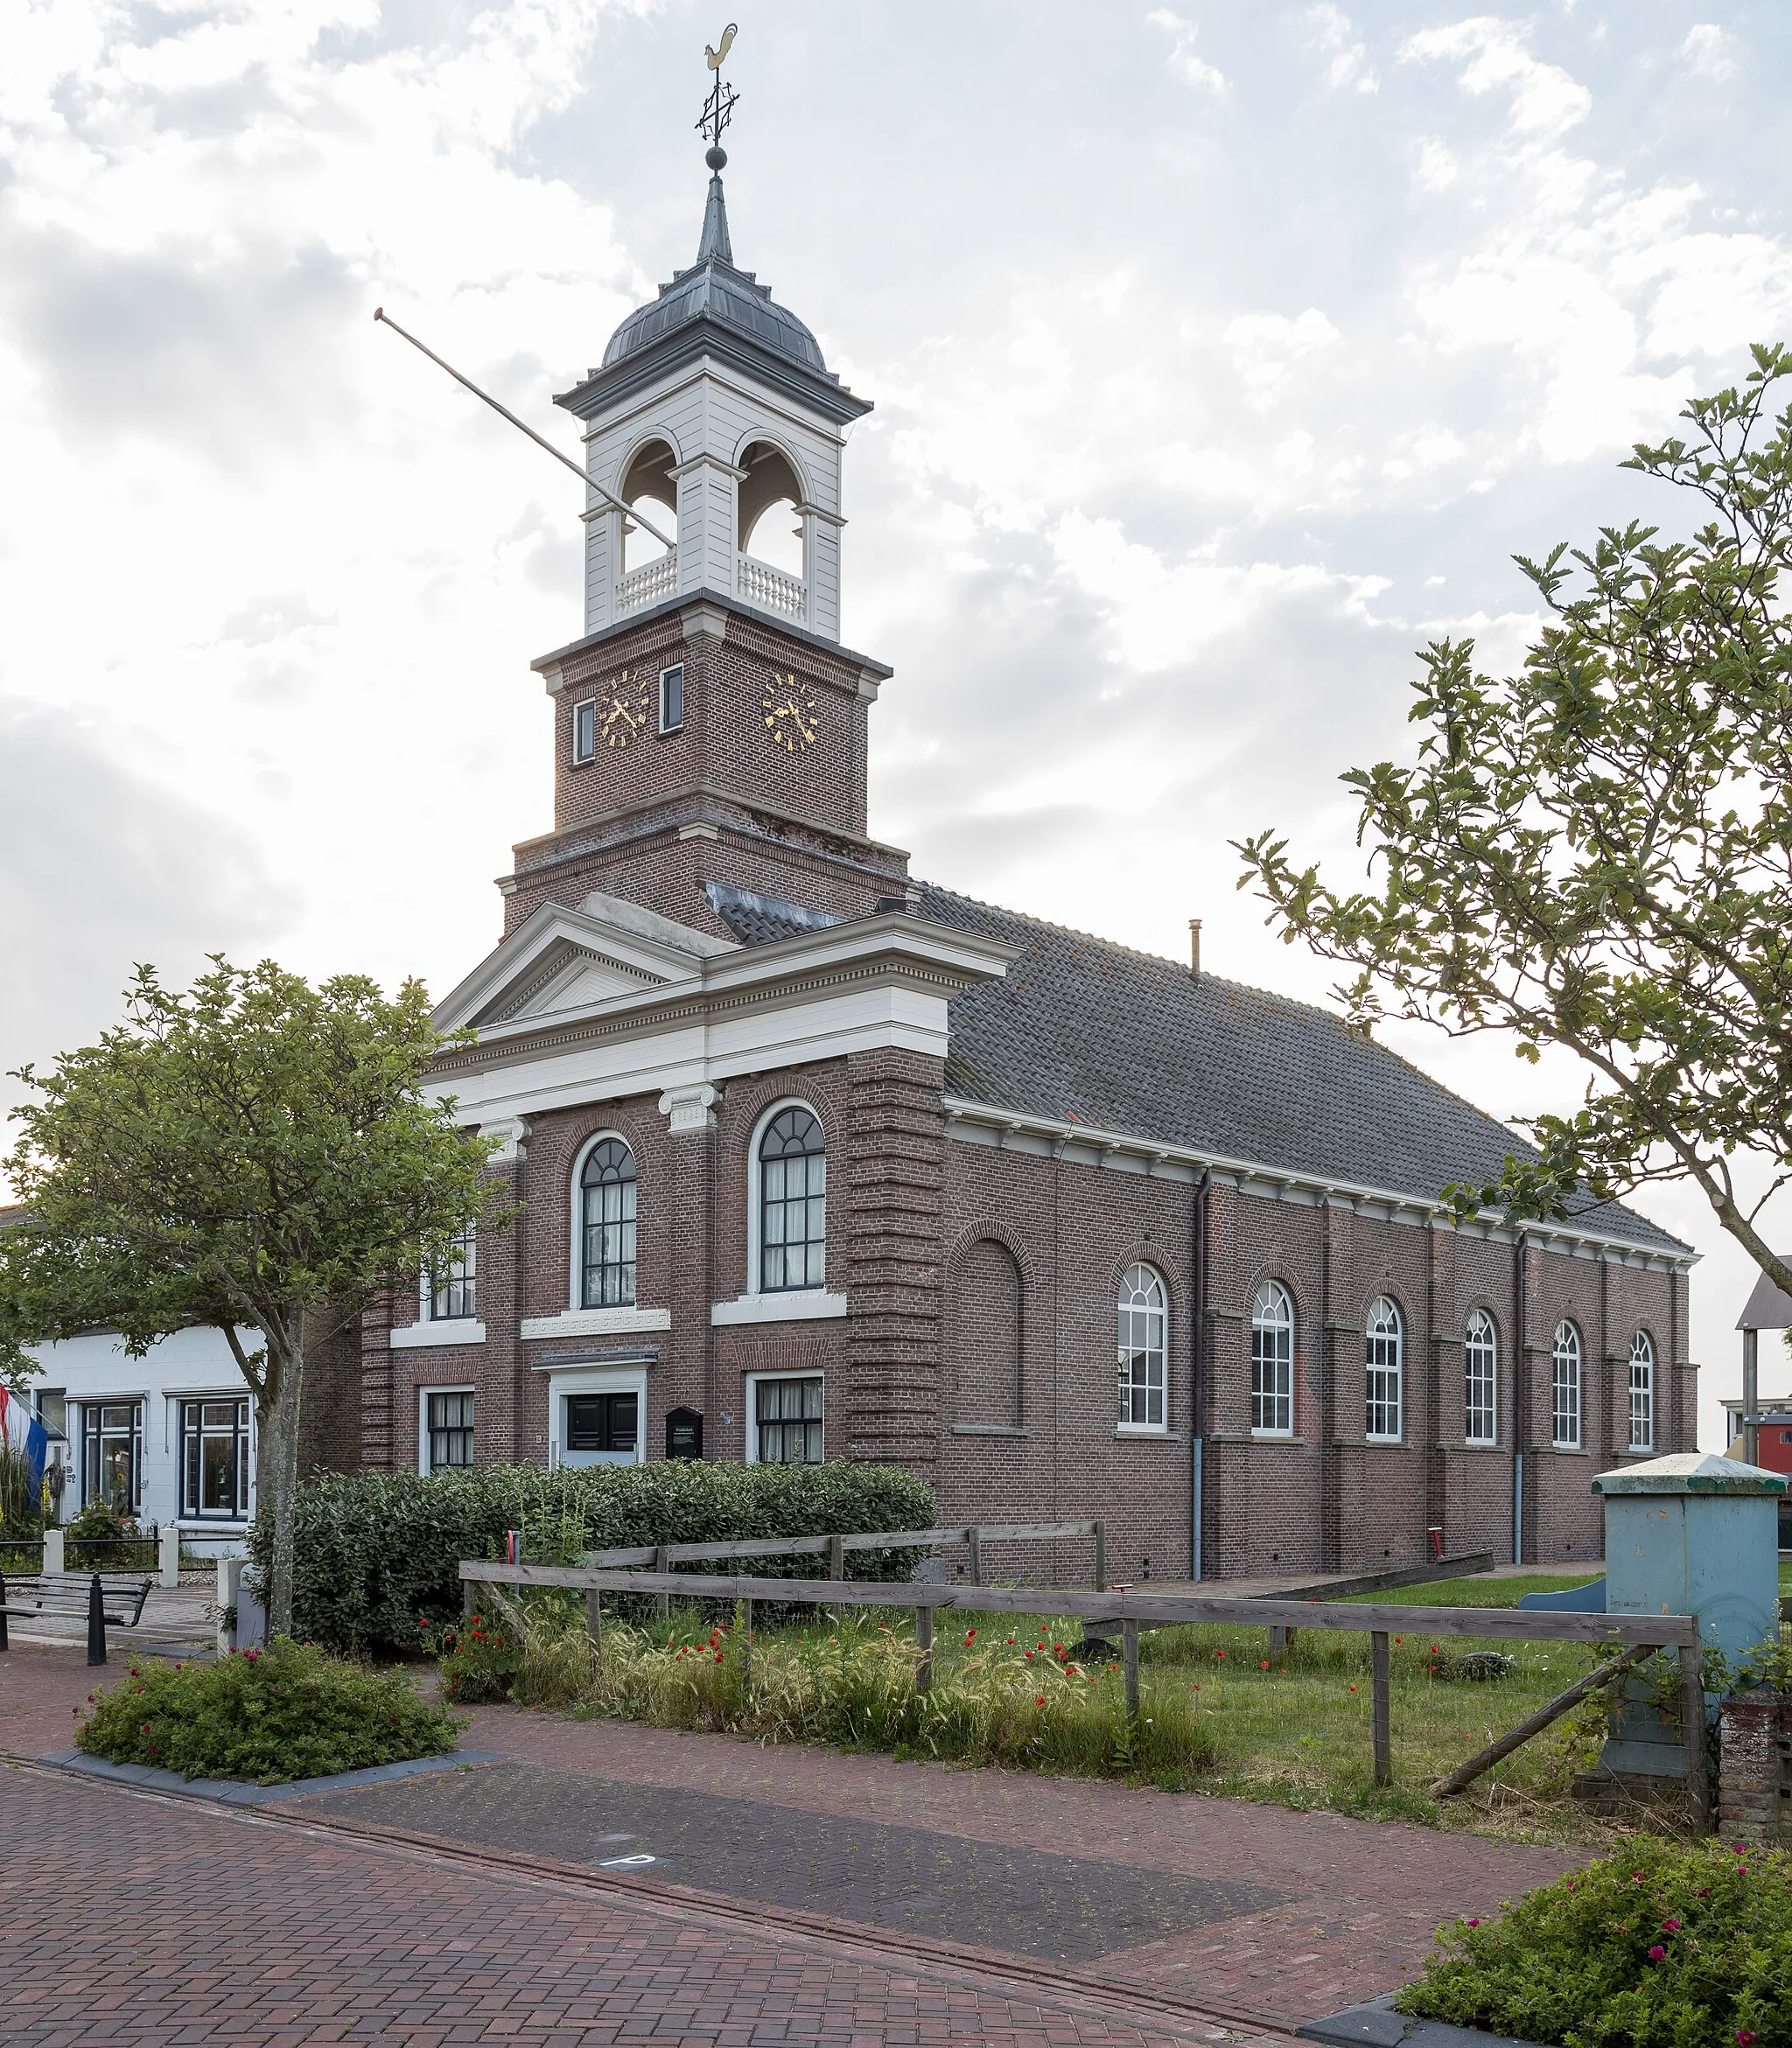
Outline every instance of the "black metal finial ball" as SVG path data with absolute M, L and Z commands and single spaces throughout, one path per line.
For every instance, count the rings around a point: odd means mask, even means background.
M 726 151 L 718 145 L 712 145 L 706 153 L 705 161 L 707 166 L 714 172 L 719 173 L 725 166 L 728 160 Z

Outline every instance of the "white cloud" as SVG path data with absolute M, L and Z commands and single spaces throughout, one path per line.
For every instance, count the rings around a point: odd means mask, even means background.
M 1225 91 L 1228 81 L 1221 72 L 1200 59 L 1195 52 L 1197 30 L 1194 24 L 1170 10 L 1158 9 L 1144 17 L 1148 24 L 1170 34 L 1173 44 L 1167 61 L 1172 73 L 1186 83 L 1218 92 Z
M 1379 90 L 1379 77 L 1369 61 L 1366 45 L 1355 37 L 1354 25 L 1342 10 L 1329 0 L 1320 0 L 1320 3 L 1308 7 L 1304 17 L 1311 45 L 1327 58 L 1326 83 L 1334 90 L 1373 94 Z
M 1734 52 L 1736 48 L 1735 38 L 1718 24 L 1701 22 L 1691 26 L 1680 47 L 1680 55 L 1685 59 L 1687 70 L 1694 75 L 1721 82 L 1737 77 L 1739 67 Z
M 1530 51 L 1528 32 L 1522 26 L 1496 17 L 1479 17 L 1442 28 L 1418 32 L 1405 43 L 1400 55 L 1410 60 L 1461 59 L 1460 82 L 1466 92 L 1477 96 L 1500 92 L 1509 96 L 1509 120 L 1516 132 L 1536 140 L 1553 139 L 1586 118 L 1592 105 L 1589 89 L 1559 68 L 1537 59 Z

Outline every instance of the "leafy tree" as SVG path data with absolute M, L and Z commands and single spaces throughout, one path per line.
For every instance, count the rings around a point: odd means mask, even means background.
M 1774 388 L 1792 373 L 1792 349 L 1758 346 L 1745 385 L 1688 404 L 1689 438 L 1637 447 L 1624 465 L 1691 493 L 1701 521 L 1690 540 L 1666 541 L 1656 527 L 1606 528 L 1588 549 L 1558 546 L 1540 565 L 1517 557 L 1550 615 L 1517 675 L 1496 682 L 1475 670 L 1472 640 L 1435 642 L 1424 651 L 1410 718 L 1423 727 L 1417 765 L 1353 770 L 1342 779 L 1362 793 L 1359 843 L 1370 849 L 1370 887 L 1340 893 L 1288 860 L 1286 840 L 1269 832 L 1235 844 L 1283 934 L 1358 971 L 1339 991 L 1361 1028 L 1384 1016 L 1427 1021 L 1454 1035 L 1506 1029 L 1533 1062 L 1544 1044 L 1567 1047 L 1589 1070 L 1583 1105 L 1573 1115 L 1527 1118 L 1537 1153 L 1508 1156 L 1497 1183 L 1445 1191 L 1455 1212 L 1560 1218 L 1655 1180 L 1689 1178 L 1763 1272 L 1792 1292 L 1792 1269 L 1760 1234 L 1760 1210 L 1792 1174 L 1792 623 L 1779 582 L 1792 547 L 1792 409 L 1772 411 Z M 1765 1162 L 1767 1193 L 1745 1199 L 1732 1164 Z
M 290 1628 L 299 1412 L 307 1361 L 385 1286 L 452 1263 L 458 1239 L 486 1214 L 489 1143 L 456 1129 L 452 1099 L 427 1100 L 418 1086 L 445 1040 L 430 1025 L 424 988 L 410 980 L 389 1000 L 367 978 L 339 975 L 315 987 L 270 961 L 241 969 L 219 957 L 186 992 L 166 989 L 152 968 L 139 968 L 126 996 L 126 1022 L 93 1045 L 61 1055 L 47 1074 L 19 1070 L 35 1096 L 14 1114 L 22 1133 L 7 1164 L 22 1205 L 12 1227 L 0 1231 L 0 1353 L 18 1371 L 27 1346 L 101 1328 L 118 1331 L 133 1356 L 182 1327 L 208 1325 L 222 1332 L 256 1401 L 258 1499 L 272 1507 L 275 1537 L 268 1604 L 273 1631 Z

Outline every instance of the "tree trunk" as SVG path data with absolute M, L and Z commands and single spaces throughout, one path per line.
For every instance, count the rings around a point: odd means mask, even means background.
M 268 1332 L 265 1394 L 258 1404 L 257 1500 L 272 1510 L 274 1529 L 272 1560 L 267 1585 L 262 1589 L 270 1639 L 291 1635 L 296 1503 L 298 1479 L 299 1422 L 304 1360 L 302 1318 L 296 1312 L 278 1335 Z

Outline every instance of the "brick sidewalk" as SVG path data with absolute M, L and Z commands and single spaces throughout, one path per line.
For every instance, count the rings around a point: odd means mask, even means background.
M 1214 2010 L 1262 2014 L 1290 2025 L 1389 1989 L 1416 1971 L 1440 1919 L 1479 1912 L 1574 1865 L 1574 1854 L 1267 1806 L 1012 1772 L 964 1770 L 609 1723 L 581 1723 L 504 1708 L 478 1710 L 466 1742 L 537 1770 L 542 1801 L 569 1772 L 591 1784 L 592 1800 L 654 1786 L 752 1804 L 771 1852 L 793 1831 L 776 1819 L 780 1810 L 1018 1849 L 1039 1850 L 1224 1885 L 1265 1887 L 1287 1902 L 1094 1958 L 1082 1967 L 1089 1980 L 1153 1989 Z M 66 1748 L 92 1678 L 122 1676 L 128 1659 L 93 1674 L 61 1653 L 19 1650 L 0 1660 L 0 1749 L 31 1757 Z M 428 1809 L 425 1833 L 505 1846 L 447 1801 Z M 346 1808 L 360 1821 L 416 1828 L 412 1802 L 370 1798 Z M 718 1895 L 732 1885 L 693 1862 L 676 1870 L 678 1883 Z

